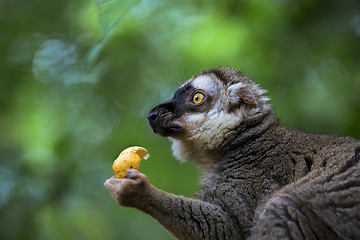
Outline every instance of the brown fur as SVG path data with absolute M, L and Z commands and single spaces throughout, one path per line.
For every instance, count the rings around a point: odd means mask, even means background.
M 147 181 L 146 176 L 134 170 L 129 170 L 127 179 L 109 179 L 105 184 L 116 202 L 124 206 L 134 207 L 154 217 L 177 239 L 326 239 L 360 239 L 360 142 L 351 138 L 313 134 L 287 128 L 278 122 L 271 107 L 264 101 L 257 106 L 250 105 L 243 99 L 239 99 L 241 107 L 247 111 L 239 125 L 223 133 L 222 140 L 215 149 L 207 148 L 196 148 L 196 140 L 186 138 L 186 128 L 175 135 L 182 151 L 191 152 L 200 151 L 200 153 L 185 155 L 203 157 L 203 159 L 193 160 L 201 165 L 204 173 L 201 189 L 194 198 L 187 198 L 162 191 L 153 186 Z M 257 89 L 252 81 L 230 68 L 218 68 L 203 73 L 219 80 L 225 88 L 244 79 L 248 92 L 260 99 L 263 92 Z M 181 122 L 182 117 L 167 109 L 170 103 L 173 109 L 175 99 L 157 107 L 149 115 L 149 120 L 154 130 L 166 127 L 162 114 L 166 113 L 166 117 Z M 217 98 L 212 96 L 212 101 Z

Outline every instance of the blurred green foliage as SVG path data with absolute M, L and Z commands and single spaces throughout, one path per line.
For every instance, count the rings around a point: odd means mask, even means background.
M 118 207 L 103 186 L 104 181 L 112 175 L 112 162 L 123 148 L 133 145 L 142 145 L 150 151 L 151 158 L 143 163 L 141 170 L 155 186 L 170 192 L 190 196 L 198 189 L 199 173 L 194 165 L 177 161 L 172 157 L 169 141 L 152 133 L 147 123 L 146 114 L 155 105 L 170 98 L 179 85 L 194 74 L 214 66 L 232 66 L 243 71 L 269 91 L 274 108 L 282 123 L 289 126 L 316 132 L 360 137 L 360 4 L 359 0 L 335 1 L 241 0 L 210 1 L 196 0 L 169 1 L 161 0 L 101 0 L 57 1 L 35 0 L 0 0 L 0 62 L 0 239 L 171 239 L 168 233 L 154 220 L 137 210 Z

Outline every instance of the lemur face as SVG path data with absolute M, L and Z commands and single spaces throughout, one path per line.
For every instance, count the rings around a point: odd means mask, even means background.
M 261 109 L 268 99 L 262 94 L 266 92 L 260 89 L 255 83 L 241 73 L 230 68 L 215 68 L 197 75 L 185 82 L 175 93 L 172 99 L 159 105 L 152 109 L 148 115 L 149 122 L 154 132 L 177 141 L 186 141 L 193 144 L 200 143 L 208 149 L 215 148 L 221 143 L 228 133 L 238 127 L 247 116 L 256 114 Z
M 189 134 L 189 130 L 194 127 L 189 126 L 188 118 L 191 116 L 196 116 L 203 115 L 211 109 L 218 100 L 221 89 L 217 82 L 213 80 L 210 76 L 204 75 L 200 75 L 189 80 L 176 91 L 172 99 L 159 105 L 152 109 L 148 115 L 149 122 L 154 132 L 166 137 L 181 138 Z

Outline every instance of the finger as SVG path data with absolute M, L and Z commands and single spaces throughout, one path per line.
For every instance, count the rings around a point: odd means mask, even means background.
M 147 178 L 146 175 L 145 175 L 141 173 L 136 170 L 131 170 L 130 172 L 129 170 L 127 177 L 128 175 L 128 178 L 132 180 L 137 184 L 144 182 L 147 182 Z
M 126 177 L 130 179 L 135 180 L 139 178 L 141 173 L 138 171 L 134 169 L 129 169 L 127 172 L 127 173 Z
M 109 179 L 108 179 L 104 182 L 104 186 L 107 187 L 110 185 L 109 181 L 111 180 Z
M 111 181 L 111 179 L 107 179 L 109 180 L 105 181 L 104 185 L 110 192 L 113 188 L 114 190 L 114 185 Z
M 109 183 L 114 184 L 118 184 L 123 182 L 127 180 L 124 178 L 117 178 L 114 176 L 109 179 Z
M 109 187 L 116 185 L 120 183 L 121 183 L 121 179 L 118 179 L 114 177 L 110 177 L 112 178 L 107 179 L 104 184 L 106 188 L 107 187 L 109 190 Z

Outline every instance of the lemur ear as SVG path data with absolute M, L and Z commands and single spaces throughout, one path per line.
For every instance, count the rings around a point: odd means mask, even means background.
M 236 83 L 238 84 L 231 85 L 227 90 L 230 102 L 232 106 L 237 106 L 242 103 L 244 103 L 250 107 L 251 108 L 255 108 L 259 105 L 253 93 L 250 88 L 246 86 L 242 83 Z

